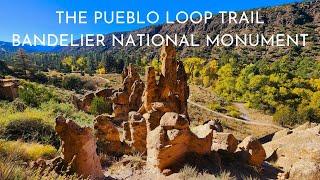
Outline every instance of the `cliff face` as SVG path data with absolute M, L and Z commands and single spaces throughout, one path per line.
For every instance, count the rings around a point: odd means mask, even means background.
M 259 9 L 260 18 L 266 23 L 262 24 L 221 24 L 221 19 L 220 15 L 215 16 L 207 23 L 194 24 L 190 22 L 183 24 L 167 24 L 149 27 L 130 32 L 123 33 L 126 38 L 130 34 L 148 34 L 151 36 L 155 34 L 170 35 L 177 34 L 181 36 L 184 34 L 194 34 L 195 37 L 199 37 L 203 39 L 207 35 L 214 37 L 219 34 L 235 34 L 242 35 L 248 33 L 257 34 L 255 33 L 263 34 L 267 36 L 272 34 L 283 33 L 291 35 L 304 33 L 309 34 L 306 46 L 301 48 L 285 47 L 252 47 L 248 46 L 228 47 L 218 47 L 214 46 L 208 47 L 204 44 L 200 47 L 188 47 L 184 46 L 178 47 L 178 53 L 183 57 L 190 56 L 211 57 L 218 58 L 222 51 L 232 51 L 242 55 L 246 55 L 247 58 L 252 59 L 263 57 L 270 59 L 276 59 L 293 51 L 297 52 L 304 55 L 314 57 L 320 60 L 320 35 L 320 2 L 318 1 L 307 3 L 301 3 L 269 8 Z M 153 46 L 130 46 L 126 47 L 112 46 L 112 35 L 108 34 L 105 38 L 106 47 L 67 47 L 60 49 L 62 52 L 71 53 L 85 53 L 90 51 L 103 52 L 111 52 L 115 54 L 121 51 L 125 51 L 128 55 L 145 54 L 151 58 L 158 55 L 158 48 Z M 134 42 L 139 42 L 138 37 Z M 114 35 L 119 36 L 120 32 Z

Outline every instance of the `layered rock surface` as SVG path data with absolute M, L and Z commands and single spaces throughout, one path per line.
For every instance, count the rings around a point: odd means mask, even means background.
M 320 170 L 319 166 L 320 160 L 320 126 L 312 123 L 307 123 L 289 131 L 292 133 L 286 133 L 284 130 L 278 133 L 272 141 L 267 143 L 263 145 L 266 151 L 266 160 L 272 162 L 277 166 L 281 168 L 288 174 L 288 178 L 293 179 L 306 179 L 315 180 L 320 177 Z
M 123 89 L 120 89 L 113 94 L 113 98 L 112 98 L 114 113 L 115 117 L 114 118 L 115 120 L 124 121 L 128 121 L 128 115 L 130 111 L 137 111 L 140 107 L 142 102 L 141 101 L 141 97 L 143 92 L 144 86 L 144 84 L 140 78 L 139 75 L 134 67 L 130 64 L 127 68 L 124 69 L 122 74 L 123 80 Z

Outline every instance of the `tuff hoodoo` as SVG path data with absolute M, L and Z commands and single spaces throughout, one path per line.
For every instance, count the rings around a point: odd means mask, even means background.
M 88 177 L 96 179 L 103 178 L 104 176 L 102 172 L 102 168 L 100 162 L 100 160 L 96 152 L 96 141 L 90 128 L 82 128 L 71 120 L 67 120 L 61 116 L 56 117 L 56 131 L 60 137 L 62 141 L 62 158 L 65 163 L 71 166 L 71 170 L 76 172 L 84 177 Z
M 156 73 L 155 69 L 151 67 L 147 68 L 145 85 L 132 65 L 125 68 L 122 74 L 123 80 L 123 88 L 116 91 L 111 95 L 106 92 L 97 92 L 87 98 L 90 99 L 95 96 L 102 96 L 111 99 L 113 103 L 113 114 L 103 114 L 96 117 L 94 126 L 98 152 L 110 155 L 118 155 L 139 153 L 147 157 L 147 167 L 160 172 L 167 169 L 175 171 L 188 160 L 188 155 L 195 155 L 201 158 L 204 157 L 212 162 L 216 162 L 220 168 L 224 157 L 234 159 L 245 164 L 260 167 L 266 155 L 263 147 L 258 141 L 251 137 L 249 137 L 239 144 L 237 139 L 231 133 L 224 133 L 221 125 L 219 121 L 209 121 L 202 125 L 190 129 L 189 122 L 187 101 L 189 97 L 189 87 L 187 83 L 188 78 L 182 62 L 176 60 L 176 54 L 175 49 L 171 43 L 167 46 L 163 46 L 161 50 L 161 59 L 162 63 L 161 72 Z M 56 129 L 63 141 L 63 151 L 64 159 L 80 174 L 87 175 L 100 176 L 101 167 L 97 159 L 95 139 L 89 128 L 81 128 L 72 121 L 67 121 L 58 116 Z M 84 168 L 83 163 L 90 164 L 90 168 Z M 81 157 L 76 155 L 81 153 Z

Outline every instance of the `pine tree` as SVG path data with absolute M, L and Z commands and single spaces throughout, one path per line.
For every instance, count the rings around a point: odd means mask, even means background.
M 17 70 L 19 70 L 22 71 L 26 76 L 27 72 L 27 71 L 31 71 L 32 69 L 32 64 L 29 58 L 23 49 L 20 48 L 17 52 L 15 57 L 14 60 L 14 68 Z

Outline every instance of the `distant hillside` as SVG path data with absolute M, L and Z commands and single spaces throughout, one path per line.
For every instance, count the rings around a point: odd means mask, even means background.
M 12 43 L 0 41 L 0 55 L 4 53 L 11 53 L 15 52 L 20 48 L 24 49 L 25 51 L 30 53 L 35 52 L 50 52 L 54 50 L 55 48 L 56 47 L 39 46 L 12 46 Z
M 320 1 L 315 1 L 313 2 L 292 4 L 276 7 L 260 9 L 260 13 L 265 23 L 264 25 L 248 24 L 221 24 L 220 21 L 221 17 L 215 16 L 209 23 L 205 24 L 204 23 L 196 25 L 189 22 L 185 24 L 176 24 L 170 25 L 166 24 L 158 26 L 153 26 L 130 32 L 125 33 L 126 35 L 140 33 L 147 33 L 151 35 L 158 33 L 163 35 L 167 34 L 171 35 L 176 33 L 179 35 L 192 33 L 197 37 L 201 37 L 207 34 L 213 37 L 219 34 L 224 34 L 228 33 L 233 34 L 258 33 L 266 35 L 281 33 L 292 34 L 305 33 L 309 34 L 306 47 L 301 48 L 287 47 L 227 47 L 209 47 L 205 46 L 193 48 L 194 47 L 179 47 L 178 51 L 182 57 L 191 56 L 198 56 L 208 58 L 212 57 L 217 58 L 224 52 L 235 52 L 248 58 L 253 60 L 257 58 L 261 58 L 276 59 L 293 51 L 306 56 L 314 57 L 320 60 Z M 122 51 L 129 55 L 134 56 L 138 54 L 152 58 L 157 55 L 158 48 L 153 46 L 131 47 L 112 47 L 111 33 L 106 36 L 106 47 L 67 47 L 59 48 L 59 51 L 69 53 L 85 53 L 94 51 L 95 52 L 109 52 L 112 54 L 116 54 Z M 137 38 L 135 42 L 139 42 Z

